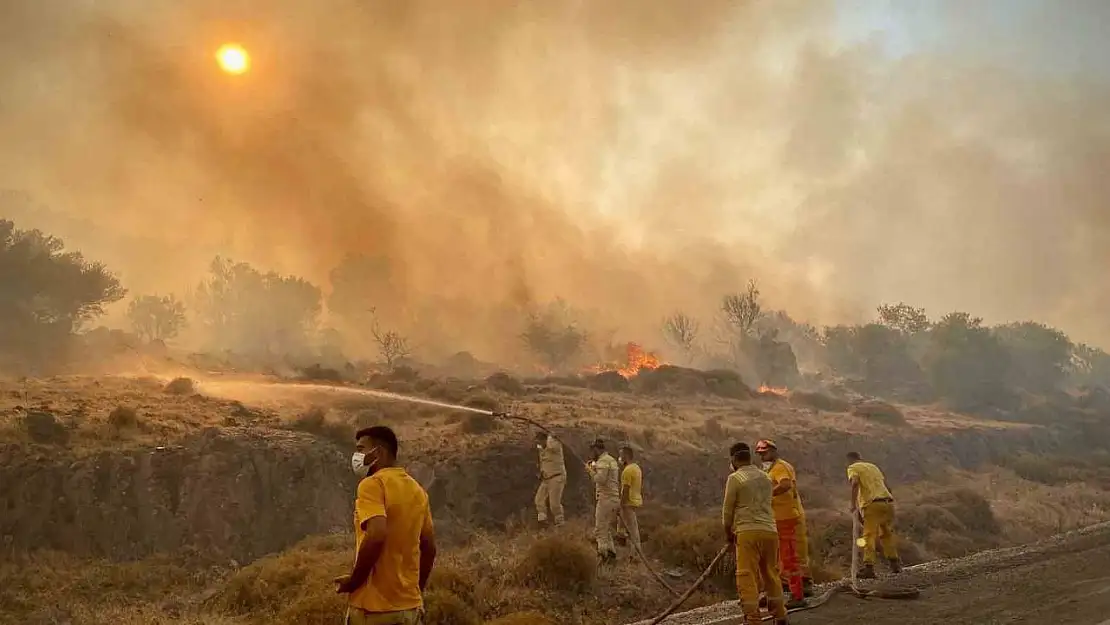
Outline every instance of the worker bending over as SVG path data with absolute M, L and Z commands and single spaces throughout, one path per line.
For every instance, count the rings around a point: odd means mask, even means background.
M 606 450 L 606 443 L 601 439 L 596 439 L 590 447 L 593 459 L 585 466 L 595 486 L 595 525 L 594 532 L 599 558 L 602 564 L 609 564 L 616 561 L 616 553 L 613 535 L 620 502 L 620 469 L 617 462 Z
M 856 575 L 862 579 L 875 579 L 876 544 L 881 541 L 884 556 L 887 560 L 893 573 L 900 573 L 901 567 L 893 527 L 895 514 L 894 499 L 886 484 L 884 475 L 876 465 L 863 461 L 859 452 L 851 452 L 846 455 L 848 460 L 847 475 L 852 487 L 851 500 L 851 512 L 863 526 L 863 567 Z
M 742 609 L 747 623 L 752 624 L 761 623 L 760 590 L 765 588 L 767 604 L 776 625 L 785 625 L 787 621 L 779 570 L 779 541 L 772 509 L 772 482 L 766 473 L 752 464 L 752 451 L 747 443 L 735 443 L 730 450 L 730 461 L 733 472 L 727 479 L 722 512 L 722 522 L 729 541 L 736 546 L 736 581 Z
M 566 473 L 562 445 L 554 437 L 542 432 L 537 432 L 535 439 L 535 444 L 539 454 L 539 473 L 540 483 L 535 496 L 534 502 L 536 507 L 538 523 L 543 524 L 547 522 L 549 508 L 555 526 L 561 526 L 565 520 L 562 498 L 566 483 Z
M 619 460 L 621 468 L 620 518 L 634 552 L 641 550 L 641 544 L 637 513 L 638 509 L 643 505 L 642 488 L 643 479 L 642 470 L 635 460 L 633 448 L 626 445 L 619 448 Z
M 352 456 L 352 470 L 364 478 L 358 483 L 354 514 L 356 557 L 351 573 L 334 579 L 337 593 L 349 595 L 345 625 L 418 625 L 423 617 L 423 592 L 433 567 L 436 554 L 433 524 L 426 492 L 403 468 L 395 466 L 399 445 L 395 433 L 388 427 L 377 426 L 360 430 L 356 435 L 356 450 Z
M 765 439 L 757 442 L 755 450 L 764 463 L 763 467 L 772 481 L 772 506 L 779 539 L 782 584 L 789 589 L 792 600 L 790 607 L 802 602 L 812 583 L 808 578 L 808 545 L 805 516 L 797 485 L 795 469 L 791 464 L 780 458 L 776 444 L 773 440 Z

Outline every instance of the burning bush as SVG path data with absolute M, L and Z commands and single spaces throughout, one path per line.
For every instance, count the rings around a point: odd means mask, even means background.
M 630 388 L 630 384 L 627 378 L 617 371 L 605 371 L 586 378 L 586 386 L 591 390 L 605 392 L 622 392 L 626 391 Z

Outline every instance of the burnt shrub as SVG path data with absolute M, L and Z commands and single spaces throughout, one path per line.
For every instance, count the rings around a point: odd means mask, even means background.
M 39 410 L 32 410 L 23 417 L 23 427 L 34 443 L 64 445 L 69 441 L 69 430 L 51 413 Z
M 178 377 L 166 384 L 163 390 L 166 394 L 177 395 L 191 395 L 195 393 L 195 383 L 191 378 L 185 377 Z
M 605 371 L 594 375 L 586 377 L 586 387 L 591 390 L 602 392 L 624 392 L 629 390 L 630 384 L 627 378 L 616 371 Z
M 486 434 L 494 431 L 499 428 L 499 423 L 496 418 L 491 415 L 479 413 L 468 413 L 459 421 L 459 428 L 461 432 L 475 435 Z
M 504 372 L 500 372 L 490 375 L 485 381 L 487 388 L 494 391 L 516 396 L 523 395 L 526 391 L 525 386 L 516 378 Z
M 294 418 L 289 427 L 294 430 L 309 433 L 343 447 L 353 445 L 355 430 L 351 425 L 333 420 L 325 409 L 320 407 L 313 407 Z
M 127 429 L 137 427 L 139 419 L 137 412 L 134 408 L 123 406 L 118 406 L 111 411 L 108 416 L 108 421 L 109 425 L 118 430 Z

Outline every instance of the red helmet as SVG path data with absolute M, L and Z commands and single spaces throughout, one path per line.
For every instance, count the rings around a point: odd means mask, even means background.
M 764 453 L 771 449 L 777 449 L 777 445 L 775 444 L 773 440 L 767 439 L 763 439 L 758 441 L 755 447 L 755 453 Z

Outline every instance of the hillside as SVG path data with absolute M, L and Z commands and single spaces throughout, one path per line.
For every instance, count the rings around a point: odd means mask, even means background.
M 1074 427 L 992 420 L 954 413 L 935 406 L 898 406 L 823 392 L 723 392 L 719 379 L 707 387 L 634 383 L 611 392 L 566 379 L 521 381 L 505 376 L 467 381 L 402 372 L 360 387 L 180 370 L 158 375 L 4 379 L 0 393 L 1 533 L 10 564 L 0 567 L 0 611 L 19 622 L 56 622 L 58 609 L 79 623 L 157 622 L 334 623 L 341 605 L 326 582 L 350 564 L 348 522 L 355 479 L 345 465 L 354 428 L 379 421 L 392 425 L 401 435 L 403 461 L 428 488 L 445 552 L 429 600 L 437 615 L 430 623 L 478 623 L 521 611 L 582 624 L 626 622 L 661 610 L 672 599 L 628 553 L 617 570 L 595 574 L 588 536 L 590 491 L 581 467 L 570 461 L 566 504 L 573 521 L 567 531 L 552 535 L 534 530 L 531 507 L 535 469 L 529 426 L 434 404 L 447 401 L 481 409 L 507 408 L 554 429 L 579 454 L 595 436 L 633 444 L 645 469 L 648 502 L 641 519 L 647 555 L 676 587 L 690 583 L 718 547 L 713 514 L 718 504 L 727 442 L 772 436 L 798 468 L 809 517 L 815 576 L 822 582 L 844 575 L 850 524 L 843 510 L 843 453 L 856 448 L 883 466 L 899 494 L 904 553 L 909 564 L 1014 544 L 1110 518 L 1110 481 L 1100 439 Z M 704 606 L 733 596 L 731 576 L 724 570 L 691 603 Z M 47 587 L 67 588 L 67 606 L 51 602 Z M 406 392 L 425 403 L 383 398 L 380 392 Z M 676 370 L 665 375 L 702 376 L 709 374 Z

